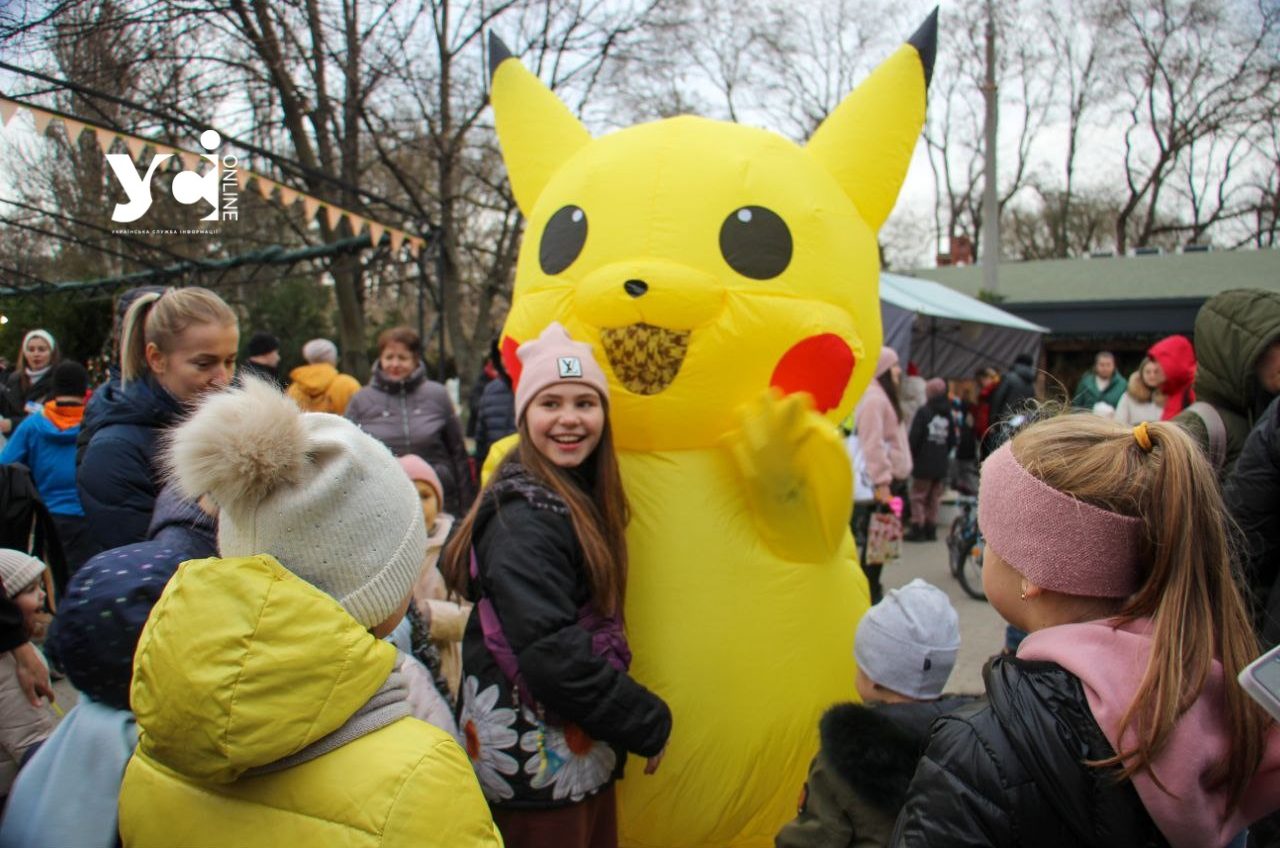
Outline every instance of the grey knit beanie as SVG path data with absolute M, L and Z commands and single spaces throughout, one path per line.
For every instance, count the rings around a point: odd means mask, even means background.
M 10 549 L 0 549 L 0 579 L 6 596 L 11 598 L 15 596 L 32 582 L 42 575 L 46 566 L 40 559 L 21 551 Z
M 958 615 L 944 591 L 916 577 L 903 588 L 888 591 L 880 603 L 870 608 L 859 623 L 855 640 L 855 657 L 861 670 L 874 682 L 894 692 L 919 700 L 936 699 L 941 695 L 954 665 L 960 644 Z
M 428 539 L 416 490 L 389 449 L 342 417 L 320 413 L 305 413 L 265 383 L 250 376 L 242 387 L 209 395 L 192 417 L 172 432 L 166 460 L 177 484 L 192 499 L 207 493 L 220 508 L 218 538 L 222 557 L 270 554 L 291 571 L 333 597 L 361 624 L 371 628 L 393 615 L 422 572 Z

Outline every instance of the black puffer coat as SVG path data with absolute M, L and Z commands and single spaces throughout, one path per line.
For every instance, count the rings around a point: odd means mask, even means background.
M 934 723 L 930 742 L 915 774 L 891 843 L 895 846 L 996 846 L 1000 848 L 1096 848 L 1162 846 L 1168 845 L 1143 806 L 1131 782 L 1115 783 L 1114 772 L 1085 765 L 1085 761 L 1107 759 L 1115 754 L 1091 713 L 1080 681 L 1055 663 L 994 658 L 983 671 L 989 700 L 942 717 Z
M 958 436 L 951 414 L 951 407 L 948 397 L 944 394 L 929 399 L 926 404 L 917 410 L 911 423 L 908 438 L 912 456 L 912 478 L 923 480 L 942 480 L 948 476 L 950 451 L 955 446 Z
M 10 420 L 12 424 L 10 435 L 15 431 L 23 419 L 29 414 L 27 404 L 33 403 L 42 405 L 50 397 L 52 367 L 39 378 L 23 388 L 23 375 L 20 371 L 9 374 L 0 387 L 0 417 Z
M 459 723 L 483 789 L 492 804 L 517 808 L 551 807 L 579 801 L 620 777 L 627 752 L 651 757 L 663 749 L 672 727 L 671 712 L 661 699 L 592 650 L 592 634 L 579 623 L 579 613 L 590 597 L 583 552 L 575 536 L 566 504 L 533 478 L 514 458 L 503 465 L 483 493 L 473 535 L 480 579 L 471 581 L 466 595 L 475 602 L 486 596 L 493 605 L 529 693 L 554 721 L 544 721 L 541 733 L 535 713 L 522 704 L 486 645 L 479 606 L 471 613 L 463 641 L 463 681 Z
M 1225 490 L 1226 505 L 1244 535 L 1244 569 L 1250 597 L 1254 603 L 1255 626 L 1265 649 L 1280 643 L 1280 397 L 1270 405 L 1246 440 Z

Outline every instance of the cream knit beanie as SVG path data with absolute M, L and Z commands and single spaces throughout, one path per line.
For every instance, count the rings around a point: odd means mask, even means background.
M 263 382 L 249 376 L 242 387 L 209 395 L 192 417 L 172 432 L 166 461 L 176 482 L 191 499 L 207 493 L 220 508 L 218 539 L 222 557 L 269 554 L 294 573 L 333 597 L 361 624 L 370 628 L 389 618 L 409 594 L 423 566 L 428 541 L 416 490 L 388 449 L 341 416 L 305 412 Z

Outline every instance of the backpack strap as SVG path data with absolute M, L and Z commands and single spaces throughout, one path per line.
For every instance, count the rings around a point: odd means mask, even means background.
M 1225 425 L 1219 412 L 1211 405 L 1202 401 L 1198 401 L 1187 406 L 1186 410 L 1196 415 L 1204 424 L 1209 438 L 1208 451 L 1208 458 L 1216 471 L 1221 471 L 1226 464 L 1227 446 L 1227 435 Z
M 518 699 L 531 709 L 537 706 L 524 683 L 515 654 L 503 631 L 499 617 L 490 599 L 482 592 L 476 605 L 482 629 L 484 645 L 503 674 L 515 689 Z M 471 548 L 469 570 L 472 581 L 478 581 L 479 575 L 478 563 L 474 547 Z

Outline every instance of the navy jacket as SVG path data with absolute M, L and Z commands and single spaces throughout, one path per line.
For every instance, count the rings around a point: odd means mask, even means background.
M 90 536 L 103 550 L 142 541 L 146 538 L 156 497 L 160 489 L 156 464 L 159 437 L 182 413 L 181 405 L 170 394 L 148 377 L 131 383 L 123 391 L 111 383 L 99 393 L 86 411 L 82 427 L 89 435 L 77 476 L 80 498 Z
M 485 387 L 475 413 L 476 425 L 475 434 L 475 458 L 478 464 L 483 465 L 490 448 L 494 443 L 516 431 L 514 394 L 510 385 L 502 376 L 489 382 Z

